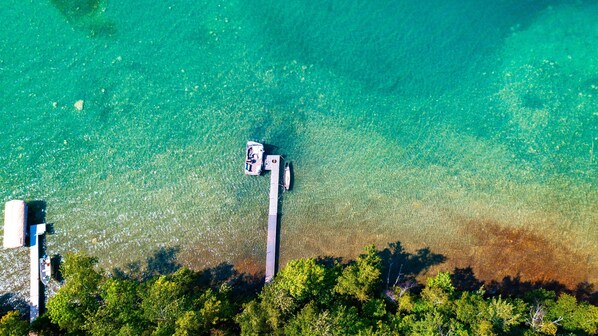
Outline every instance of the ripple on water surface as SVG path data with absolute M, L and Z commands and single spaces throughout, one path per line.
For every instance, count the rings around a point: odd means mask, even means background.
M 586 280 L 596 282 L 598 249 L 596 231 L 596 160 L 593 152 L 597 137 L 598 56 L 592 42 L 598 35 L 595 19 L 598 9 L 594 4 L 542 6 L 534 2 L 507 1 L 480 9 L 478 3 L 456 8 L 435 2 L 417 5 L 400 2 L 382 8 L 366 2 L 348 5 L 336 0 L 323 7 L 307 2 L 195 2 L 191 4 L 90 3 L 87 13 L 73 12 L 58 2 L 14 4 L 15 11 L 1 11 L 14 26 L 0 32 L 0 42 L 10 48 L 0 52 L 0 85 L 7 90 L 0 98 L 0 122 L 5 125 L 0 142 L 0 180 L 2 200 L 17 198 L 47 201 L 47 221 L 55 224 L 55 234 L 48 237 L 49 254 L 83 249 L 98 256 L 105 269 L 146 260 L 161 248 L 175 247 L 181 263 L 198 268 L 229 260 L 252 272 L 264 266 L 268 179 L 242 176 L 242 154 L 247 139 L 263 140 L 294 162 L 296 183 L 293 192 L 283 195 L 282 259 L 326 254 L 353 258 L 367 242 L 382 246 L 399 240 L 410 251 L 426 247 L 448 259 L 436 269 L 469 266 L 484 280 L 519 274 L 525 279 L 556 279 L 570 285 Z M 27 279 L 25 251 L 1 251 L 0 262 L 15 272 L 0 272 L 2 291 L 24 291 Z M 85 101 L 82 111 L 72 106 L 78 99 Z M 554 274 L 565 266 L 567 273 Z

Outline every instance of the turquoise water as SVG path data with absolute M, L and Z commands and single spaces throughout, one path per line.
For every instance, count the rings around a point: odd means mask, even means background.
M 230 261 L 251 272 L 264 268 L 269 178 L 242 176 L 244 144 L 249 138 L 277 146 L 276 152 L 295 162 L 295 189 L 283 199 L 281 259 L 320 255 L 355 256 L 365 244 L 401 241 L 409 251 L 426 247 L 449 258 L 440 268 L 471 266 L 484 280 L 518 274 L 527 279 L 556 279 L 570 285 L 582 281 L 598 282 L 598 193 L 596 188 L 598 124 L 598 3 L 591 1 L 373 1 L 169 1 L 79 1 L 79 9 L 69 0 L 0 2 L 0 16 L 5 27 L 0 31 L 0 199 L 46 200 L 46 221 L 54 224 L 55 233 L 47 238 L 49 254 L 81 249 L 98 256 L 105 269 L 144 260 L 160 247 L 179 247 L 179 261 L 195 269 Z M 2 291 L 19 291 L 27 285 L 27 251 L 0 251 Z M 82 111 L 73 106 L 79 99 L 85 101 Z

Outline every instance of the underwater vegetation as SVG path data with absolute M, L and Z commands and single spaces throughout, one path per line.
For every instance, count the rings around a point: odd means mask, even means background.
M 321 255 L 354 258 L 367 242 L 381 246 L 399 237 L 410 251 L 425 245 L 447 257 L 446 264 L 431 266 L 430 272 L 470 266 L 484 282 L 515 274 L 525 281 L 556 280 L 571 288 L 584 281 L 598 283 L 596 148 L 598 141 L 598 47 L 597 2 L 564 0 L 467 2 L 358 1 L 350 3 L 332 0 L 321 3 L 305 1 L 152 1 L 68 0 L 24 1 L 1 1 L 0 17 L 8 26 L 0 32 L 0 87 L 0 123 L 6 126 L 0 142 L 0 179 L 2 199 L 44 200 L 48 205 L 46 222 L 55 224 L 56 234 L 47 238 L 49 254 L 85 251 L 99 256 L 101 266 L 122 268 L 143 259 L 152 248 L 180 246 L 180 262 L 193 270 L 229 261 L 244 272 L 262 270 L 266 238 L 268 178 L 242 178 L 239 160 L 246 140 L 262 140 L 296 163 L 294 192 L 285 195 L 281 233 L 281 263 Z M 0 273 L 0 290 L 5 293 L 27 293 L 29 276 L 27 251 L 0 251 L 0 263 L 12 271 Z M 82 111 L 73 105 L 81 99 L 86 103 Z
M 71 20 L 94 14 L 100 9 L 101 5 L 101 1 L 97 0 L 50 0 L 67 18 Z
M 74 28 L 81 31 L 86 32 L 89 37 L 102 37 L 114 35 L 116 32 L 115 24 L 106 18 L 105 15 L 106 5 L 104 1 L 98 0 L 51 0 L 51 2 Z

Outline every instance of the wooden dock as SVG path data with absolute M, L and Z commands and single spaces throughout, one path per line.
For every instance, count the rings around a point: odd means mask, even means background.
M 265 170 L 270 170 L 270 184 L 269 201 L 268 224 L 267 240 L 266 265 L 265 282 L 267 283 L 272 280 L 277 271 L 278 255 L 278 207 L 280 184 L 280 171 L 281 155 L 267 155 L 265 161 Z
M 30 225 L 29 229 L 30 267 L 30 322 L 32 322 L 39 316 L 40 310 L 40 264 L 39 260 L 40 244 L 40 236 L 46 232 L 46 224 L 39 224 L 35 225 Z

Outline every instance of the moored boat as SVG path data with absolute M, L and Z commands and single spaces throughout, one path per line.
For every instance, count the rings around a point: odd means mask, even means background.
M 49 285 L 48 284 L 51 278 L 51 260 L 49 256 L 45 255 L 39 260 L 40 264 L 40 278 L 41 282 L 45 285 Z
M 283 182 L 283 186 L 285 191 L 289 191 L 291 186 L 291 169 L 290 162 L 285 162 L 284 173 Z
M 246 175 L 260 175 L 262 171 L 264 162 L 264 153 L 265 153 L 263 144 L 253 141 L 248 141 L 246 147 L 245 170 L 244 170 Z

